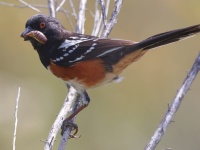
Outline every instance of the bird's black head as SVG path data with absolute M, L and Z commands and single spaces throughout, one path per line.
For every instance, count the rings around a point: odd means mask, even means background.
M 25 41 L 29 40 L 32 44 L 34 48 L 34 49 L 38 50 L 42 48 L 45 44 L 48 48 L 48 45 L 52 43 L 53 40 L 55 46 L 56 42 L 56 41 L 60 41 L 63 37 L 62 37 L 64 30 L 64 29 L 58 20 L 52 17 L 43 14 L 39 14 L 30 18 L 26 23 L 25 28 L 26 28 L 24 32 L 21 35 L 21 37 L 23 37 Z
M 35 15 L 29 19 L 26 23 L 25 28 L 26 28 L 24 32 L 21 35 L 21 37 L 23 37 L 25 41 L 30 41 L 34 49 L 37 50 L 38 53 L 41 61 L 43 65 L 47 68 L 49 66 L 50 62 L 50 60 L 53 54 L 64 40 L 65 40 L 65 37 L 72 33 L 66 30 L 65 30 L 58 20 L 52 17 L 46 15 L 40 14 L 36 15 Z

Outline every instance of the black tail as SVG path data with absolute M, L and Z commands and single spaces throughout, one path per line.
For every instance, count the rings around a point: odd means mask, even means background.
M 177 41 L 182 40 L 186 38 L 194 35 L 200 32 L 200 25 L 193 25 L 195 26 L 185 27 L 187 28 L 178 29 L 170 31 L 155 35 L 146 39 L 142 41 L 137 44 L 135 44 L 135 46 L 137 45 L 137 48 L 145 50 L 150 49 L 164 45 L 172 43 Z

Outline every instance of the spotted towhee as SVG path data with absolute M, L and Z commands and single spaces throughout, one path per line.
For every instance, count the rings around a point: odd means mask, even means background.
M 72 86 L 76 89 L 78 93 L 83 95 L 83 105 L 68 118 L 69 121 L 73 117 L 89 103 L 89 97 L 86 92 L 86 89 L 99 86 L 114 81 L 121 81 L 119 75 L 127 66 L 136 61 L 142 56 L 150 49 L 164 45 L 181 40 L 189 36 L 191 36 L 199 32 L 200 32 L 200 25 L 196 25 L 189 27 L 170 31 L 155 35 L 144 40 L 140 42 L 135 42 L 128 40 L 111 39 L 103 38 L 71 32 L 65 29 L 58 20 L 52 17 L 43 14 L 39 14 L 32 17 L 26 22 L 25 31 L 21 35 L 25 41 L 28 40 L 30 41 L 33 47 L 38 53 L 41 61 L 44 67 L 49 70 L 57 77 L 62 79 L 66 83 Z

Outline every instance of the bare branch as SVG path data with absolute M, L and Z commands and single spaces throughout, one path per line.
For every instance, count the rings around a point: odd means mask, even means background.
M 191 69 L 187 75 L 187 76 L 179 90 L 174 99 L 168 110 L 156 131 L 155 130 L 153 137 L 152 135 L 151 139 L 147 145 L 146 144 L 145 150 L 154 150 L 160 141 L 172 119 L 177 111 L 183 99 L 190 87 L 193 81 L 196 77 L 200 69 L 200 52 L 194 63 Z
M 110 3 L 110 0 L 107 0 L 105 10 L 106 17 L 108 14 L 109 7 Z
M 74 5 L 72 1 L 73 0 L 69 0 L 70 5 L 74 16 L 75 18 L 76 20 L 77 18 L 77 16 Z
M 11 7 L 26 7 L 28 6 L 21 5 L 11 4 L 13 3 L 0 2 L 0 5 Z
M 54 0 L 48 0 L 48 5 L 50 14 L 52 17 L 56 17 L 55 6 Z
M 106 17 L 107 19 L 106 15 L 107 17 L 105 9 L 105 4 L 104 0 L 99 0 L 99 3 L 101 7 L 102 14 L 104 27 L 105 29 L 107 22 L 107 20 Z
M 87 0 L 81 0 L 80 2 L 79 9 L 78 20 L 77 18 L 76 32 L 83 34 L 84 33 L 84 29 L 85 17 L 86 4 Z
M 110 4 L 110 0 L 107 0 L 105 9 L 106 17 L 108 15 L 109 6 Z M 102 34 L 104 28 L 105 29 L 107 24 L 107 20 L 103 22 L 106 22 L 105 26 L 103 25 L 101 25 L 101 27 L 99 31 L 99 36 L 98 34 L 99 38 Z M 108 18 L 106 18 L 106 19 L 107 19 Z M 104 19 L 103 18 L 103 20 L 104 20 Z
M 61 127 L 62 124 L 64 120 L 67 115 L 67 112 L 68 114 L 70 110 L 71 112 L 71 107 L 76 96 L 76 90 L 72 87 L 70 87 L 68 93 L 68 94 L 60 111 L 56 118 L 55 122 L 54 122 L 50 131 L 47 139 L 45 143 L 44 150 L 51 150 L 53 146 L 56 136 Z
M 42 12 L 40 10 L 36 8 L 22 0 L 17 0 L 20 2 L 30 8 L 38 12 Z
M 56 8 L 56 12 L 58 12 L 64 4 L 66 1 L 67 0 L 62 0 L 62 1 L 58 7 Z
M 98 1 L 100 0 L 96 0 L 95 7 L 94 23 L 92 34 L 93 36 L 97 36 L 99 32 L 100 27 L 102 19 L 102 13 L 100 17 L 100 12 L 98 8 Z
M 94 14 L 93 11 L 89 10 L 91 9 L 86 8 L 86 10 L 91 16 L 92 17 L 94 18 Z
M 16 104 L 14 116 L 15 116 L 15 124 L 14 128 L 13 141 L 13 150 L 15 150 L 16 136 L 18 121 L 18 107 L 20 95 L 20 86 L 18 89 L 18 94 L 16 100 Z
M 70 126 L 68 127 L 67 128 L 64 133 L 61 140 L 59 145 L 58 150 L 65 150 L 65 149 L 67 145 L 68 140 L 70 137 L 71 132 L 72 128 Z M 80 95 L 77 95 L 75 102 L 73 106 L 73 108 L 71 112 L 72 115 L 77 108 L 78 110 L 79 104 L 80 99 L 81 101 L 80 97 L 81 99 Z M 76 117 L 72 118 L 70 122 L 74 123 L 75 122 L 75 118 Z
M 81 0 L 79 7 L 79 13 L 77 22 L 76 31 L 76 32 L 80 33 L 84 33 L 84 29 L 85 17 L 86 4 L 87 0 Z M 66 146 L 68 140 L 70 136 L 71 131 L 71 127 L 68 127 L 65 131 L 60 142 L 60 144 L 58 150 L 64 150 Z M 79 94 L 76 98 L 76 100 L 73 106 L 73 111 L 72 109 L 71 114 L 73 114 L 73 113 L 77 108 L 79 103 L 79 99 L 82 98 L 78 96 L 80 96 Z M 73 6 L 73 3 L 71 3 L 72 10 L 76 11 L 75 10 Z M 75 120 L 75 119 L 74 117 L 71 121 L 72 121 L 73 124 Z M 74 91 L 75 93 L 77 92 L 75 91 Z M 70 88 L 72 88 L 71 86 Z
M 20 5 L 9 3 L 4 2 L 0 2 L 0 5 L 7 6 L 7 7 L 11 7 L 24 8 L 30 8 L 28 6 L 24 5 Z M 37 8 L 49 8 L 45 5 L 34 4 L 30 5 Z
M 115 0 L 115 6 L 113 11 L 109 22 L 106 26 L 106 29 L 105 29 L 102 37 L 108 37 L 108 36 L 110 33 L 112 29 L 116 23 L 117 21 L 117 17 L 120 11 L 122 5 L 122 1 L 124 0 Z
M 70 18 L 68 14 L 69 14 L 69 12 L 62 8 L 59 10 L 64 13 L 67 19 L 68 20 L 73 31 L 75 31 L 74 27 Z

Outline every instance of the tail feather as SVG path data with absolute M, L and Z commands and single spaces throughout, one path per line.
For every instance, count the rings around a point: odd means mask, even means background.
M 199 31 L 200 33 L 200 25 L 193 25 L 195 26 L 185 27 L 187 28 L 178 29 L 170 31 L 155 35 L 146 39 L 142 41 L 137 44 L 136 44 L 138 48 L 142 48 L 144 50 L 152 49 L 153 48 L 168 44 L 181 40 L 185 39 L 198 33 Z
M 196 25 L 180 29 L 170 31 L 155 35 L 148 38 L 140 42 L 136 43 L 132 44 L 134 45 L 124 46 L 126 47 L 118 50 L 122 50 L 120 51 L 115 51 L 117 52 L 112 54 L 114 55 L 109 55 L 109 57 L 104 57 L 107 59 L 104 59 L 110 63 L 111 61 L 112 63 L 111 64 L 116 66 L 118 66 L 114 68 L 118 68 L 116 72 L 116 70 L 114 71 L 118 74 L 132 62 L 134 62 L 138 60 L 150 49 L 158 47 L 164 45 L 168 44 L 181 40 L 185 39 L 196 34 L 200 32 L 200 24 L 198 25 Z

